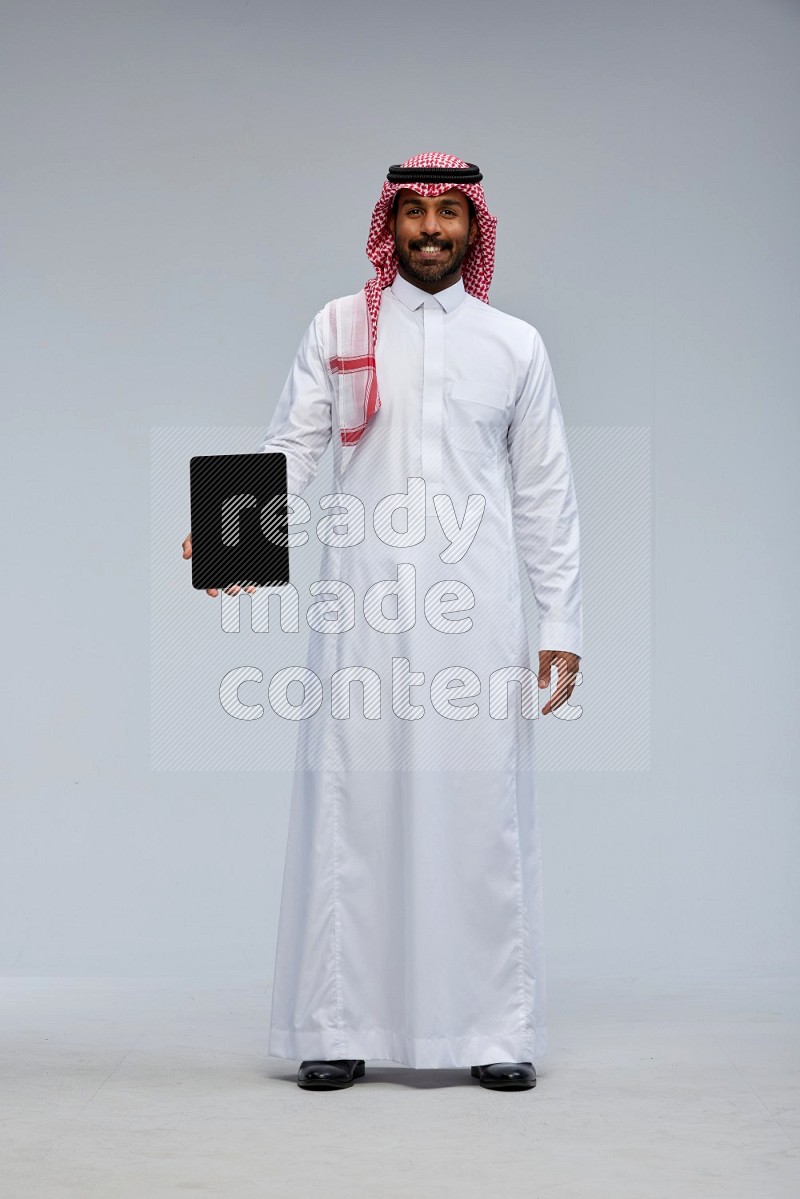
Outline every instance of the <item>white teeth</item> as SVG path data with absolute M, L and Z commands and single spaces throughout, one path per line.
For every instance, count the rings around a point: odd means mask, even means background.
M 438 252 L 438 247 L 423 247 L 422 250 L 423 253 L 434 253 Z

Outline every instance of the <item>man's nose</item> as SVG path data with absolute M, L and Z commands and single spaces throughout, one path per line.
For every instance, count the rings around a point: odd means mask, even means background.
M 439 236 L 440 230 L 438 216 L 434 211 L 425 212 L 421 227 L 421 232 L 428 236 Z

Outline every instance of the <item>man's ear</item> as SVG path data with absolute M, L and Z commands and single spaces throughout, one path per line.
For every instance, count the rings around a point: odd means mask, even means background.
M 393 237 L 394 236 L 396 223 L 396 213 L 393 207 L 388 213 L 386 220 L 386 225 Z
M 477 217 L 471 217 L 468 237 L 468 245 L 472 245 L 473 242 L 478 233 L 478 226 Z

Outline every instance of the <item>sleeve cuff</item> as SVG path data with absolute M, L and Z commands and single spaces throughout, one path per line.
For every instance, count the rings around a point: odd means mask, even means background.
M 582 629 L 574 624 L 566 622 L 544 621 L 540 622 L 538 641 L 540 650 L 550 650 L 568 652 L 582 657 Z

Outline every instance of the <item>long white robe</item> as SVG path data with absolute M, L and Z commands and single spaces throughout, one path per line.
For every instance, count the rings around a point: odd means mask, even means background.
M 268 1050 L 274 1056 L 293 1059 L 361 1058 L 393 1061 L 413 1067 L 465 1067 L 483 1062 L 540 1060 L 547 1048 L 540 838 L 533 777 L 537 655 L 528 646 L 513 531 L 539 608 L 540 648 L 583 652 L 578 514 L 560 405 L 548 356 L 537 329 L 468 295 L 461 282 L 433 296 L 398 278 L 383 294 L 375 353 L 382 406 L 355 447 L 341 446 L 335 390 L 325 364 L 334 353 L 325 309 L 310 323 L 261 448 L 287 454 L 288 491 L 299 496 L 316 473 L 318 460 L 333 437 L 333 492 L 359 497 L 366 524 L 359 542 L 337 507 L 329 517 L 341 544 L 323 546 L 318 595 L 340 617 L 346 582 L 355 598 L 350 626 L 312 627 L 308 663 L 323 685 L 323 702 L 300 724 L 275 966 Z M 382 497 L 418 494 L 424 488 L 424 506 L 394 514 L 395 537 L 374 513 Z M 469 548 L 448 552 L 471 495 L 474 521 Z M 400 597 L 365 606 L 370 585 L 392 579 Z M 523 667 L 521 682 L 489 691 L 492 672 Z M 336 691 L 332 676 L 350 665 L 362 681 Z

